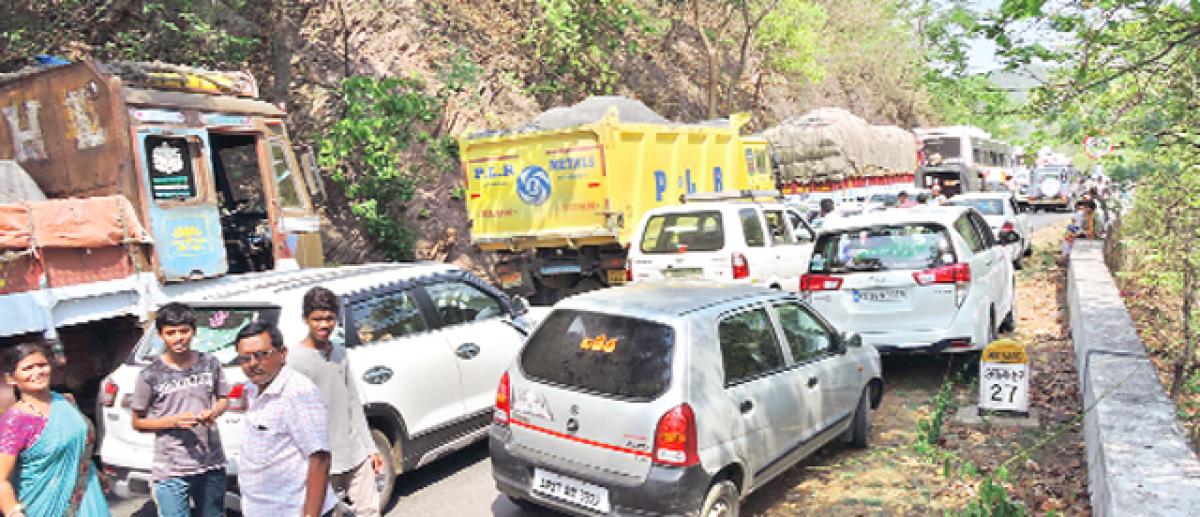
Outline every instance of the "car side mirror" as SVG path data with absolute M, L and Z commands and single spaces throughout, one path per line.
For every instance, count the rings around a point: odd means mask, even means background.
M 999 239 L 998 239 L 1001 244 L 1010 244 L 1018 242 L 1020 239 L 1019 235 L 1015 232 L 1011 231 L 1008 231 L 999 233 Z
M 860 334 L 856 332 L 843 332 L 840 337 L 841 346 L 843 351 L 847 350 L 850 348 L 861 348 L 863 344 L 862 339 Z
M 518 316 L 526 314 L 529 312 L 529 303 L 523 296 L 513 296 L 511 299 L 512 310 L 513 316 Z

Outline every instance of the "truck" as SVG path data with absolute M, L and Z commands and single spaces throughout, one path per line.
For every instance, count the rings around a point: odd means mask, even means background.
M 892 194 L 914 186 L 914 173 L 918 160 L 919 144 L 913 134 L 899 127 L 874 125 L 842 108 L 821 108 L 786 120 L 763 133 L 769 142 L 779 184 L 784 194 L 812 200 L 831 198 L 840 203 L 864 201 L 876 194 Z
M 627 250 L 638 223 L 650 208 L 683 203 L 686 196 L 705 193 L 776 189 L 765 138 L 740 135 L 749 117 L 739 113 L 724 121 L 699 124 L 623 122 L 620 110 L 613 106 L 598 120 L 554 129 L 472 135 L 458 140 L 473 244 L 496 255 L 495 273 L 503 290 L 528 297 L 534 303 L 551 303 L 568 294 L 626 283 Z
M 0 345 L 37 338 L 51 342 L 66 359 L 65 373 L 55 375 L 55 383 L 74 393 L 84 411 L 91 414 L 101 380 L 128 356 L 154 309 L 167 298 L 164 287 L 249 272 L 322 266 L 320 219 L 312 200 L 322 195 L 313 160 L 298 161 L 285 126 L 285 112 L 278 106 L 259 99 L 254 78 L 243 72 L 218 72 L 158 63 L 81 61 L 0 75 L 0 164 L 12 181 L 0 203 L 0 308 Z

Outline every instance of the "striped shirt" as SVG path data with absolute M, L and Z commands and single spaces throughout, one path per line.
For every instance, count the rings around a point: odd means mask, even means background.
M 285 366 L 261 394 L 253 383 L 246 384 L 249 406 L 243 421 L 244 429 L 238 463 L 238 481 L 240 489 L 242 514 L 247 517 L 299 517 L 303 509 L 309 457 L 316 452 L 330 452 L 326 409 L 320 392 L 308 379 Z M 328 484 L 322 514 L 329 512 L 336 503 L 332 489 Z

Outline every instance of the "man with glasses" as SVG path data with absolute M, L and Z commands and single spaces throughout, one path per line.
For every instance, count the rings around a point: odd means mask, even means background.
M 247 388 L 248 409 L 243 420 L 244 430 L 240 451 L 238 481 L 241 494 L 241 511 L 245 517 L 323 516 L 332 514 L 336 499 L 329 482 L 331 460 L 326 409 L 321 393 L 313 383 L 304 376 L 285 366 L 287 355 L 282 336 L 274 326 L 265 322 L 252 322 L 238 333 L 236 345 L 237 361 L 249 381 Z

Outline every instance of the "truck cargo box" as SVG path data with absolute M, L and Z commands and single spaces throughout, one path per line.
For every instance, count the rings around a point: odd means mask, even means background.
M 490 250 L 520 250 L 538 248 L 576 248 L 595 245 L 627 245 L 644 213 L 651 208 L 680 203 L 683 194 L 776 188 L 766 153 L 765 139 L 739 136 L 739 129 L 749 118 L 735 115 L 728 123 L 699 125 L 623 123 L 613 108 L 599 122 L 558 130 L 474 137 L 459 140 L 473 243 Z

